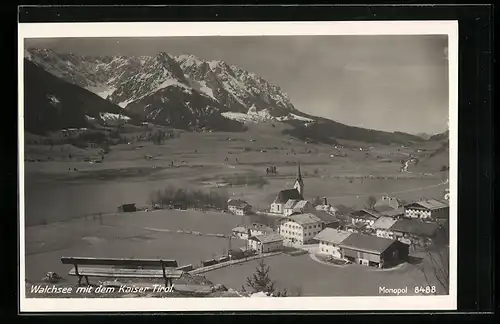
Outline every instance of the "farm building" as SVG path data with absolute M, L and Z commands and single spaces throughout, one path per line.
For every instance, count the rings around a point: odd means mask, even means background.
M 134 202 L 130 204 L 124 204 L 118 207 L 118 212 L 133 212 L 137 211 L 137 209 Z
M 394 238 L 406 244 L 410 245 L 417 245 L 421 246 L 430 243 L 438 234 L 440 228 L 439 224 L 432 222 L 425 222 L 419 219 L 401 219 L 396 222 L 390 227 L 390 231 L 394 234 Z
M 378 237 L 393 239 L 395 234 L 391 231 L 391 227 L 397 222 L 397 219 L 390 217 L 382 216 L 373 224 L 373 228 L 375 229 L 375 235 Z
M 271 205 L 270 209 L 271 213 L 284 214 L 284 205 L 290 200 L 302 200 L 302 196 L 300 194 L 297 190 L 298 189 L 286 189 L 280 191 L 275 199 Z
M 400 201 L 396 198 L 385 195 L 386 196 L 383 196 L 375 203 L 374 208 L 375 210 L 380 212 L 390 210 L 394 210 L 399 208 L 403 206 L 402 205 Z
M 235 237 L 246 240 L 250 237 L 260 235 L 266 234 L 270 234 L 275 232 L 272 228 L 262 224 L 255 223 L 251 225 L 241 225 L 232 229 L 232 235 Z
M 356 223 L 349 223 L 344 225 L 339 228 L 340 229 L 350 232 L 355 233 L 363 233 L 367 231 L 367 224 L 362 222 L 358 222 Z
M 309 201 L 305 200 L 297 200 L 291 199 L 287 201 L 287 202 L 284 206 L 284 216 L 288 216 L 292 214 L 293 213 L 302 213 L 311 212 L 315 210 L 313 206 Z
M 379 212 L 380 215 L 382 216 L 394 218 L 400 218 L 404 217 L 405 211 L 404 207 L 398 207 L 400 208 L 388 210 Z
M 323 228 L 337 228 L 339 227 L 341 222 L 337 217 L 326 212 L 321 210 L 316 210 L 311 213 L 323 221 Z
M 260 253 L 265 253 L 280 250 L 283 246 L 283 238 L 279 234 L 274 233 L 270 234 L 264 234 L 255 236 L 251 236 L 248 240 L 249 248 Z
M 285 217 L 291 215 L 293 212 L 293 208 L 295 205 L 299 200 L 293 199 L 289 199 L 285 204 L 283 207 L 283 213 Z
M 338 211 L 338 209 L 333 206 L 329 204 L 328 205 L 327 198 L 325 197 L 321 198 L 323 199 L 322 204 L 316 206 L 315 209 L 319 211 L 323 211 L 328 213 L 335 216 Z
M 407 218 L 428 219 L 444 219 L 448 218 L 449 214 L 449 204 L 433 199 L 429 200 L 424 200 L 412 203 L 405 206 L 405 215 Z
M 229 199 L 228 202 L 228 210 L 233 214 L 241 216 L 249 214 L 251 212 L 252 206 L 246 202 L 242 200 L 238 199 Z
M 321 219 L 314 215 L 310 213 L 303 214 L 293 214 L 289 216 L 283 218 L 279 220 L 278 227 L 278 232 L 285 240 L 285 242 L 303 244 L 309 242 L 313 240 L 314 236 L 323 230 L 324 223 Z
M 408 245 L 402 243 L 396 240 L 392 240 L 364 234 L 353 233 L 339 244 L 342 253 L 342 257 L 358 264 L 369 266 L 375 266 L 380 268 L 384 268 L 398 263 L 407 259 L 409 250 Z
M 381 216 L 378 212 L 366 209 L 362 209 L 357 211 L 352 212 L 349 216 L 351 217 L 353 225 L 354 224 L 359 223 L 363 223 L 370 227 L 373 226 L 374 222 Z
M 329 254 L 336 258 L 342 258 L 342 253 L 341 249 L 339 245 L 348 237 L 353 233 L 350 232 L 342 231 L 330 228 L 326 228 L 318 234 L 313 238 L 319 242 L 319 250 L 323 253 Z

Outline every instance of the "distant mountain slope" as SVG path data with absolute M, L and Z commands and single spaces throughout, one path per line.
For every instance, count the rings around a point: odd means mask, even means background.
M 435 141 L 448 140 L 449 138 L 449 132 L 447 129 L 445 132 L 437 134 L 430 136 L 429 140 L 431 141 Z
M 187 129 L 203 127 L 226 131 L 242 131 L 244 123 L 280 122 L 292 125 L 292 129 L 287 129 L 284 134 L 305 140 L 324 143 L 336 143 L 336 139 L 344 139 L 377 143 L 397 143 L 406 144 L 425 140 L 420 137 L 403 133 L 394 133 L 372 130 L 349 126 L 327 119 L 308 115 L 296 109 L 287 94 L 279 87 L 237 66 L 221 61 L 204 61 L 192 55 L 173 56 L 162 52 L 154 56 L 128 57 L 118 56 L 114 57 L 100 56 L 91 57 L 56 53 L 50 50 L 38 49 L 26 49 L 25 57 L 51 73 L 71 83 L 84 87 L 124 109 L 123 111 L 158 124 Z
M 60 79 L 29 61 L 24 59 L 24 116 L 25 130 L 35 134 L 43 134 L 48 131 L 74 127 L 75 128 L 87 127 L 89 117 L 94 119 L 103 121 L 110 116 L 120 116 L 125 119 L 133 117 L 132 115 L 124 111 L 119 107 L 111 102 L 103 99 L 97 95 L 76 85 L 64 81 Z
M 305 141 L 318 142 L 333 144 L 337 143 L 336 139 L 341 139 L 359 141 L 369 143 L 394 144 L 408 144 L 421 142 L 424 140 L 417 136 L 400 132 L 387 132 L 362 128 L 343 124 L 324 118 L 312 116 L 300 112 L 296 112 L 297 115 L 314 120 L 314 123 L 305 123 L 294 120 L 287 120 L 286 122 L 295 126 L 293 129 L 285 130 L 284 133 L 301 139 Z

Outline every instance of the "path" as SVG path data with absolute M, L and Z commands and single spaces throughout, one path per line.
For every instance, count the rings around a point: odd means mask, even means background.
M 281 254 L 283 252 L 279 251 L 277 252 L 272 252 L 264 253 L 256 255 L 241 259 L 224 262 L 205 267 L 198 268 L 188 272 L 192 275 L 197 274 L 204 273 L 210 271 L 237 264 L 253 260 L 258 259 L 269 257 Z
M 355 264 L 351 264 L 339 265 L 331 263 L 321 260 L 317 258 L 316 254 L 312 253 L 308 254 L 312 260 L 319 263 L 329 266 L 333 267 L 342 268 L 356 266 L 366 268 L 362 270 L 370 271 L 385 272 L 395 271 L 400 269 L 408 263 L 401 263 L 396 266 L 389 268 L 382 269 L 376 268 L 372 268 Z

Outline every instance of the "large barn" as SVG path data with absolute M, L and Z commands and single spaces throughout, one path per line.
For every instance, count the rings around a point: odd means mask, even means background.
M 407 259 L 409 252 L 409 246 L 396 240 L 387 239 L 369 235 L 365 235 L 356 233 L 352 233 L 339 245 L 342 250 L 343 256 L 344 258 L 356 263 L 368 266 L 373 266 L 381 268 L 389 267 Z

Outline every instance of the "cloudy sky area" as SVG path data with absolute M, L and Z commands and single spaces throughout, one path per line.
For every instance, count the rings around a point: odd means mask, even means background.
M 332 119 L 346 124 L 374 129 L 415 133 L 438 133 L 445 130 L 448 118 L 448 79 L 447 36 L 265 36 L 229 37 L 225 36 L 203 37 L 170 37 L 133 39 L 129 38 L 43 39 L 26 41 L 26 46 L 52 49 L 57 52 L 92 55 L 154 55 L 161 51 L 174 55 L 192 54 L 204 60 L 223 60 L 252 72 L 281 87 L 290 97 L 296 108 L 307 113 Z

